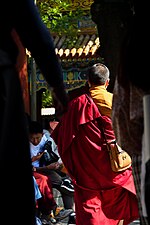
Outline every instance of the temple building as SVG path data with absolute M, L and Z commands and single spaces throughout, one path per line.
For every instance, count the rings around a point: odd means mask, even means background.
M 78 87 L 84 84 L 86 80 L 86 72 L 88 67 L 92 64 L 98 62 L 102 60 L 98 54 L 96 52 L 100 45 L 100 43 L 97 31 L 96 24 L 92 21 L 91 17 L 90 12 L 90 7 L 93 1 L 89 0 L 84 1 L 82 0 L 73 0 L 69 2 L 71 2 L 73 8 L 79 7 L 83 8 L 89 12 L 89 14 L 82 19 L 82 21 L 78 21 L 78 28 L 80 31 L 78 35 L 75 39 L 72 46 L 67 45 L 67 37 L 68 36 L 64 35 L 59 36 L 58 34 L 54 34 L 53 36 L 56 53 L 58 56 L 61 62 L 63 71 L 64 82 L 66 87 L 66 90 L 70 90 L 76 87 Z M 37 68 L 36 74 L 36 91 L 39 91 L 40 89 L 47 88 L 47 84 L 43 76 Z
M 73 41 L 73 45 L 69 45 L 67 41 L 68 37 L 64 34 L 65 35 L 60 35 L 56 33 L 52 34 L 54 42 L 56 54 L 57 54 L 60 60 L 62 66 L 63 72 L 63 76 L 66 89 L 68 91 L 81 86 L 86 82 L 86 72 L 89 66 L 97 62 L 103 61 L 102 59 L 97 53 L 100 43 L 96 25 L 91 18 L 90 10 L 91 4 L 94 2 L 90 0 L 70 0 L 73 9 L 80 7 L 86 11 L 85 16 L 83 16 L 82 20 L 78 21 L 77 27 L 79 31 L 77 37 Z M 45 80 L 39 69 L 38 69 L 36 65 L 36 75 L 35 79 L 37 84 L 33 84 L 34 80 L 33 79 L 33 75 L 30 67 L 29 69 L 29 73 L 30 95 L 33 99 L 33 93 L 36 92 L 36 106 L 39 115 L 41 108 L 41 97 L 44 90 L 48 88 L 47 82 Z M 32 98 L 31 101 L 32 103 Z

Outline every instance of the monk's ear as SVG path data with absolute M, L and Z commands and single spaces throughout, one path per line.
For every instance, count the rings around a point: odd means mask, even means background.
M 105 87 L 107 88 L 109 84 L 109 79 L 107 79 L 105 83 Z

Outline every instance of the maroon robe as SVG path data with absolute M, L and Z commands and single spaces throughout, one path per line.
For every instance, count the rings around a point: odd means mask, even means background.
M 51 213 L 51 211 L 55 209 L 57 205 L 55 200 L 53 194 L 52 186 L 50 177 L 39 173 L 37 172 L 33 172 L 33 174 L 35 178 L 37 183 L 42 196 L 42 198 L 38 199 L 37 202 L 36 206 L 42 214 L 43 214 L 47 215 Z
M 105 142 L 98 127 L 97 118 L 101 118 L 102 125 L 105 130 L 105 133 L 108 140 L 112 140 L 115 139 L 114 133 L 112 127 L 111 119 L 106 116 L 101 116 L 96 105 L 89 96 L 85 94 L 72 100 L 69 104 L 68 110 L 64 115 L 52 134 L 54 140 L 58 146 L 59 153 L 74 183 L 75 189 L 76 221 L 76 225 L 118 225 L 119 220 L 123 219 L 125 225 L 138 218 L 138 208 L 137 201 L 132 173 L 132 167 L 123 172 L 116 173 L 111 170 L 108 152 L 107 151 Z

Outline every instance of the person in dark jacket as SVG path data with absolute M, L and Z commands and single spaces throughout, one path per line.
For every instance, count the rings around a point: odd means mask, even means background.
M 15 35 L 18 36 L 23 47 L 28 49 L 52 90 L 57 100 L 58 111 L 61 113 L 67 109 L 67 95 L 65 91 L 63 80 L 62 70 L 54 48 L 53 41 L 50 33 L 42 21 L 37 8 L 33 0 L 26 0 L 16 1 L 6 0 L 1 3 L 0 12 L 0 82 L 0 103 L 1 107 L 0 116 L 0 161 L 1 179 L 0 192 L 3 197 L 1 200 L 1 221 L 5 221 L 6 224 L 12 221 L 17 225 L 21 224 L 20 217 L 24 223 L 24 224 L 33 225 L 35 224 L 35 207 L 34 190 L 31 161 L 27 128 L 26 123 L 26 119 L 22 94 L 18 71 L 16 66 L 19 53 L 19 50 L 14 38 Z M 10 181 L 10 175 L 12 180 Z

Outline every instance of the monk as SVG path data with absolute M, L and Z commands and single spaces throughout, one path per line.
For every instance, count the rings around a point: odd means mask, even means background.
M 139 218 L 137 198 L 132 173 L 132 167 L 124 171 L 116 173 L 112 171 L 110 164 L 109 157 L 105 141 L 101 133 L 97 120 L 100 120 L 108 141 L 114 140 L 115 136 L 112 127 L 111 117 L 108 115 L 104 115 L 104 111 L 101 113 L 90 94 L 83 93 L 79 96 L 77 96 L 69 102 L 68 111 L 64 114 L 59 123 L 51 135 L 57 144 L 59 153 L 69 174 L 73 180 L 75 191 L 76 224 L 77 225 L 126 225 Z

